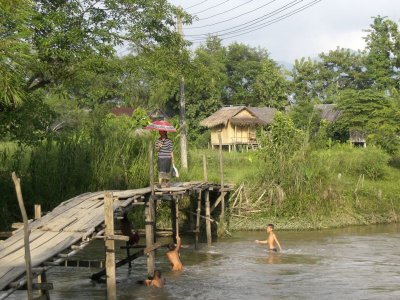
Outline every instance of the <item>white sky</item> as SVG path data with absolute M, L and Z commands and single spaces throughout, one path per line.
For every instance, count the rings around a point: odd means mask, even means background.
M 335 49 L 338 46 L 355 50 L 363 49 L 365 45 L 362 38 L 367 33 L 362 31 L 368 28 L 372 21 L 371 17 L 379 15 L 388 17 L 399 24 L 400 18 L 400 0 L 323 0 L 314 5 L 287 18 L 258 30 L 232 38 L 226 39 L 223 43 L 227 45 L 235 41 L 255 47 L 259 46 L 267 49 L 273 59 L 277 61 L 293 63 L 294 59 L 304 57 L 315 57 L 320 53 Z M 187 39 L 195 39 L 189 35 L 198 35 L 223 30 L 249 22 L 260 22 L 247 24 L 247 26 L 260 26 L 264 23 L 273 20 L 313 2 L 312 0 L 192 0 L 169 0 L 172 4 L 181 6 L 190 13 L 197 13 L 198 21 L 194 21 L 192 25 L 184 26 L 184 33 Z M 227 20 L 233 18 L 231 20 L 211 26 L 195 29 L 191 27 L 208 25 Z M 246 2 L 250 2 L 229 12 L 225 11 Z M 283 11 L 278 10 L 286 5 L 295 5 Z M 219 13 L 223 14 L 204 20 L 200 20 Z M 262 5 L 266 5 L 250 13 L 248 12 Z M 257 19 L 267 14 L 268 19 Z M 237 30 L 244 27 L 236 27 L 231 30 Z M 238 17 L 238 15 L 245 13 L 245 15 Z M 275 15 L 271 16 L 275 10 Z

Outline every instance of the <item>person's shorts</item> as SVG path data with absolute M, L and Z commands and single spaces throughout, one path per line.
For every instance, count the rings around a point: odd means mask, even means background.
M 170 179 L 171 175 L 172 158 L 160 158 L 159 156 L 158 161 L 158 168 L 159 178 L 166 179 Z

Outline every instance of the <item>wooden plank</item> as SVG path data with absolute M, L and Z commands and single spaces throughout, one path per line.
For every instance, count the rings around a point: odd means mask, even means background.
M 24 252 L 22 247 L 15 251 L 10 253 L 6 256 L 1 259 L 0 262 L 0 280 L 2 279 L 2 275 L 7 273 L 11 269 L 13 268 L 13 263 L 19 262 L 23 262 L 24 258 Z M 32 242 L 30 244 L 31 251 L 33 251 L 47 242 L 56 236 L 58 233 L 51 232 L 48 234 L 43 234 Z
M 20 238 L 22 237 L 16 236 L 11 236 L 10 238 L 6 240 L 2 245 L 1 243 L 0 252 L 0 262 L 3 257 L 4 257 L 22 248 L 23 248 L 23 239 Z M 32 230 L 29 238 L 30 242 L 31 243 L 42 235 L 44 234 L 44 232 L 39 230 Z
M 84 207 L 77 207 L 73 209 L 69 210 L 67 214 L 64 214 L 58 218 L 53 220 L 45 225 L 40 229 L 44 230 L 59 231 L 63 230 L 70 231 L 79 231 L 76 229 L 80 229 L 82 225 L 81 224 L 86 222 L 87 219 L 91 218 L 91 214 L 93 213 L 96 208 L 101 207 L 101 210 L 103 210 L 102 205 L 103 207 L 103 200 L 95 200 L 87 201 L 87 205 L 83 208 Z
M 105 236 L 96 236 L 95 239 L 111 240 L 128 241 L 130 240 L 129 236 L 119 235 L 109 235 Z
M 57 234 L 46 242 L 31 251 L 32 267 L 38 266 L 66 249 L 80 240 L 82 235 L 81 233 L 65 232 L 56 233 L 52 232 L 45 232 L 46 235 Z M 10 282 L 14 281 L 24 273 L 23 250 L 19 250 L 20 254 L 16 254 L 17 258 L 16 260 L 5 262 L 6 263 L 5 267 L 9 267 L 6 273 L 2 272 L 2 268 L 4 267 L 3 262 L 0 265 L 0 290 L 4 289 Z

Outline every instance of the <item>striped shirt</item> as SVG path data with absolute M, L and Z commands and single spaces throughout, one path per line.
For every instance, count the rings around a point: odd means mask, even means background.
M 172 156 L 171 154 L 173 150 L 173 145 L 172 141 L 168 138 L 164 138 L 166 139 L 158 139 L 155 144 L 157 150 L 158 148 L 158 157 L 161 158 L 171 158 Z

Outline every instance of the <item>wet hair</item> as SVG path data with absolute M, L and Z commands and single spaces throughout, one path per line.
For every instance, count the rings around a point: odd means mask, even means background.
M 171 251 L 174 250 L 175 250 L 176 246 L 176 244 L 172 243 L 171 242 L 168 246 L 168 247 Z
M 156 270 L 155 269 L 153 278 L 157 277 L 160 278 L 161 278 L 162 275 L 161 270 Z
M 268 224 L 267 227 L 272 227 L 270 228 L 274 229 L 274 225 L 272 224 Z

